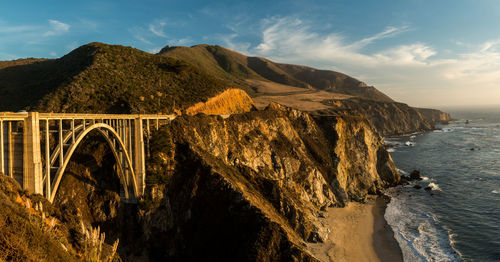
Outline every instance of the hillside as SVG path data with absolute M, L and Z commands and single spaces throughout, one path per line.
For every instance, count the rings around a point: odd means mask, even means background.
M 221 112 L 245 112 L 255 107 L 262 110 L 272 101 L 304 111 L 323 115 L 327 114 L 344 115 L 349 111 L 367 117 L 383 135 L 390 135 L 418 131 L 431 130 L 436 123 L 450 121 L 450 116 L 438 110 L 413 108 L 406 105 L 396 103 L 378 90 L 342 73 L 303 66 L 275 63 L 264 58 L 247 56 L 219 46 L 201 45 L 190 47 L 164 47 L 157 56 L 129 47 L 99 43 L 91 43 L 80 47 L 58 59 L 38 59 L 32 58 L 0 62 L 0 111 L 17 111 L 23 109 L 47 112 L 139 113 L 179 113 L 189 109 L 190 114 L 198 112 L 212 113 Z M 224 91 L 236 88 L 243 89 L 250 95 L 251 99 L 237 92 L 234 98 Z M 385 117 L 392 115 L 391 108 L 395 108 L 405 120 Z M 342 107 L 330 101 L 345 101 Z M 369 111 L 373 105 L 379 105 L 375 111 Z
M 437 123 L 445 123 L 451 119 L 449 115 L 438 110 L 413 108 L 405 104 L 396 102 L 375 88 L 347 75 L 337 72 L 326 70 L 320 70 L 305 66 L 276 63 L 261 57 L 249 57 L 231 50 L 219 46 L 207 45 L 197 45 L 190 47 L 166 47 L 160 51 L 160 55 L 183 60 L 210 74 L 226 80 L 243 89 L 251 96 L 257 108 L 263 109 L 271 102 L 276 102 L 297 109 L 321 115 L 348 115 L 363 116 L 370 120 L 380 133 L 384 135 L 395 135 L 420 131 L 432 130 Z
M 96 43 L 90 43 L 74 50 L 68 54 L 58 59 L 48 60 L 38 60 L 34 59 L 0 62 L 0 111 L 16 111 L 24 108 L 48 112 L 141 113 L 173 112 L 174 103 L 177 109 L 182 109 L 216 95 L 229 87 L 229 83 L 217 77 L 212 76 L 183 61 L 163 56 L 154 55 L 129 47 Z
M 219 46 L 207 45 L 198 45 L 190 47 L 167 47 L 161 50 L 159 54 L 183 60 L 188 62 L 211 73 L 240 85 L 257 101 L 259 97 L 267 95 L 266 90 L 262 90 L 261 86 L 269 82 L 283 85 L 295 90 L 291 92 L 284 89 L 282 92 L 288 92 L 287 96 L 293 96 L 293 93 L 299 93 L 315 91 L 326 91 L 333 94 L 355 96 L 367 99 L 379 101 L 393 101 L 393 100 L 373 87 L 353 78 L 341 73 L 325 70 L 319 70 L 304 66 L 275 63 L 267 59 L 259 57 L 249 57 L 231 50 Z

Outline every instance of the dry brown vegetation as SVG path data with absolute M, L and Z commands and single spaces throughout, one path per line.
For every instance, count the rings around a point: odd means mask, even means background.
M 57 220 L 53 216 L 55 210 L 51 208 L 49 203 L 40 197 L 27 195 L 20 187 L 16 181 L 0 173 L 0 260 L 11 261 L 77 261 L 78 257 L 72 250 L 71 246 L 67 241 L 62 231 L 58 229 Z
M 194 115 L 198 113 L 202 113 L 212 115 L 222 115 L 235 114 L 247 112 L 252 110 L 255 108 L 254 103 L 250 97 L 242 90 L 238 89 L 228 89 L 222 93 L 210 99 L 206 102 L 201 102 L 194 105 L 186 109 L 186 113 L 190 115 Z

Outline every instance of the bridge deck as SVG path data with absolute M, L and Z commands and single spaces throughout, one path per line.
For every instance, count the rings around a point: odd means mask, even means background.
M 57 119 L 57 120 L 62 119 L 66 120 L 77 119 L 136 119 L 140 117 L 145 120 L 150 119 L 157 120 L 155 119 L 168 120 L 172 120 L 176 118 L 176 115 L 150 114 L 98 114 L 76 113 L 39 113 L 39 119 L 42 120 L 50 119 L 48 120 Z M 27 112 L 20 113 L 8 112 L 0 112 L 0 119 L 7 121 L 20 121 L 25 119 L 29 116 Z

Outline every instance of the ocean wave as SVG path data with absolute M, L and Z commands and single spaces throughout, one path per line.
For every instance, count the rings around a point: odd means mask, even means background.
M 386 151 L 391 153 L 396 151 L 396 149 L 394 148 L 387 148 L 387 150 Z
M 454 131 L 454 128 L 451 128 L 447 127 L 445 128 L 434 130 L 433 131 L 433 132 L 440 133 L 446 133 Z
M 404 261 L 416 262 L 435 261 L 462 261 L 459 255 L 453 247 L 453 236 L 452 232 L 442 227 L 437 217 L 432 213 L 427 210 L 425 206 L 421 205 L 418 200 L 406 194 L 406 189 L 399 187 L 387 190 L 386 194 L 392 198 L 387 207 L 384 217 L 393 230 L 396 239 L 402 250 Z
M 491 193 L 495 194 L 499 194 L 500 192 L 496 190 L 492 190 L 494 191 L 491 191 Z

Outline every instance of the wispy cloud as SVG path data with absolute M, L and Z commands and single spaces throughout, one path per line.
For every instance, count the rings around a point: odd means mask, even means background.
M 411 29 L 407 26 L 397 27 L 391 26 L 389 27 L 388 27 L 383 31 L 372 36 L 367 37 L 354 43 L 350 45 L 350 48 L 357 50 L 362 48 L 378 40 L 395 37 L 396 36 L 402 33 L 406 32 L 410 30 Z
M 27 26 L 23 25 L 19 26 L 12 26 L 1 24 L 0 25 L 0 34 L 11 33 L 19 33 L 35 31 L 41 28 L 37 26 Z
M 44 37 L 59 35 L 69 32 L 70 26 L 69 24 L 64 23 L 57 20 L 49 20 L 50 29 L 43 34 Z
M 155 35 L 159 37 L 167 37 L 164 32 L 163 29 L 166 25 L 166 22 L 162 21 L 156 21 L 152 23 L 150 23 L 148 27 L 150 32 L 151 32 Z
M 143 43 L 150 45 L 153 45 L 153 43 L 148 39 L 147 38 L 149 34 L 145 29 L 141 27 L 136 26 L 134 27 L 128 29 L 128 30 L 132 35 L 134 38 L 142 42 Z
M 353 41 L 343 34 L 335 32 L 325 34 L 314 29 L 318 26 L 308 21 L 293 17 L 273 17 L 261 20 L 260 41 L 252 44 L 240 40 L 243 33 L 235 30 L 230 34 L 219 36 L 219 40 L 229 47 L 250 55 L 264 56 L 273 60 L 281 62 L 303 64 L 320 68 L 337 70 L 357 77 L 369 84 L 375 85 L 396 99 L 415 105 L 434 105 L 456 103 L 468 104 L 471 99 L 486 99 L 493 103 L 500 100 L 500 39 L 494 39 L 476 46 L 460 41 L 460 45 L 469 50 L 459 53 L 452 53 L 448 50 L 441 51 L 449 58 L 444 59 L 437 49 L 426 43 L 418 41 L 401 45 L 389 45 L 381 51 L 370 51 L 370 46 L 383 39 L 396 38 L 401 34 L 411 32 L 412 28 L 405 26 L 390 26 L 372 35 Z
M 168 35 L 165 31 L 168 27 L 178 27 L 183 25 L 182 21 L 173 22 L 169 22 L 165 19 L 156 19 L 148 24 L 141 26 L 134 26 L 128 30 L 132 35 L 136 39 L 149 46 L 145 48 L 151 53 L 156 53 L 165 45 L 186 45 L 192 43 L 192 39 L 190 37 L 174 38 Z M 160 44 L 162 47 L 158 47 Z

